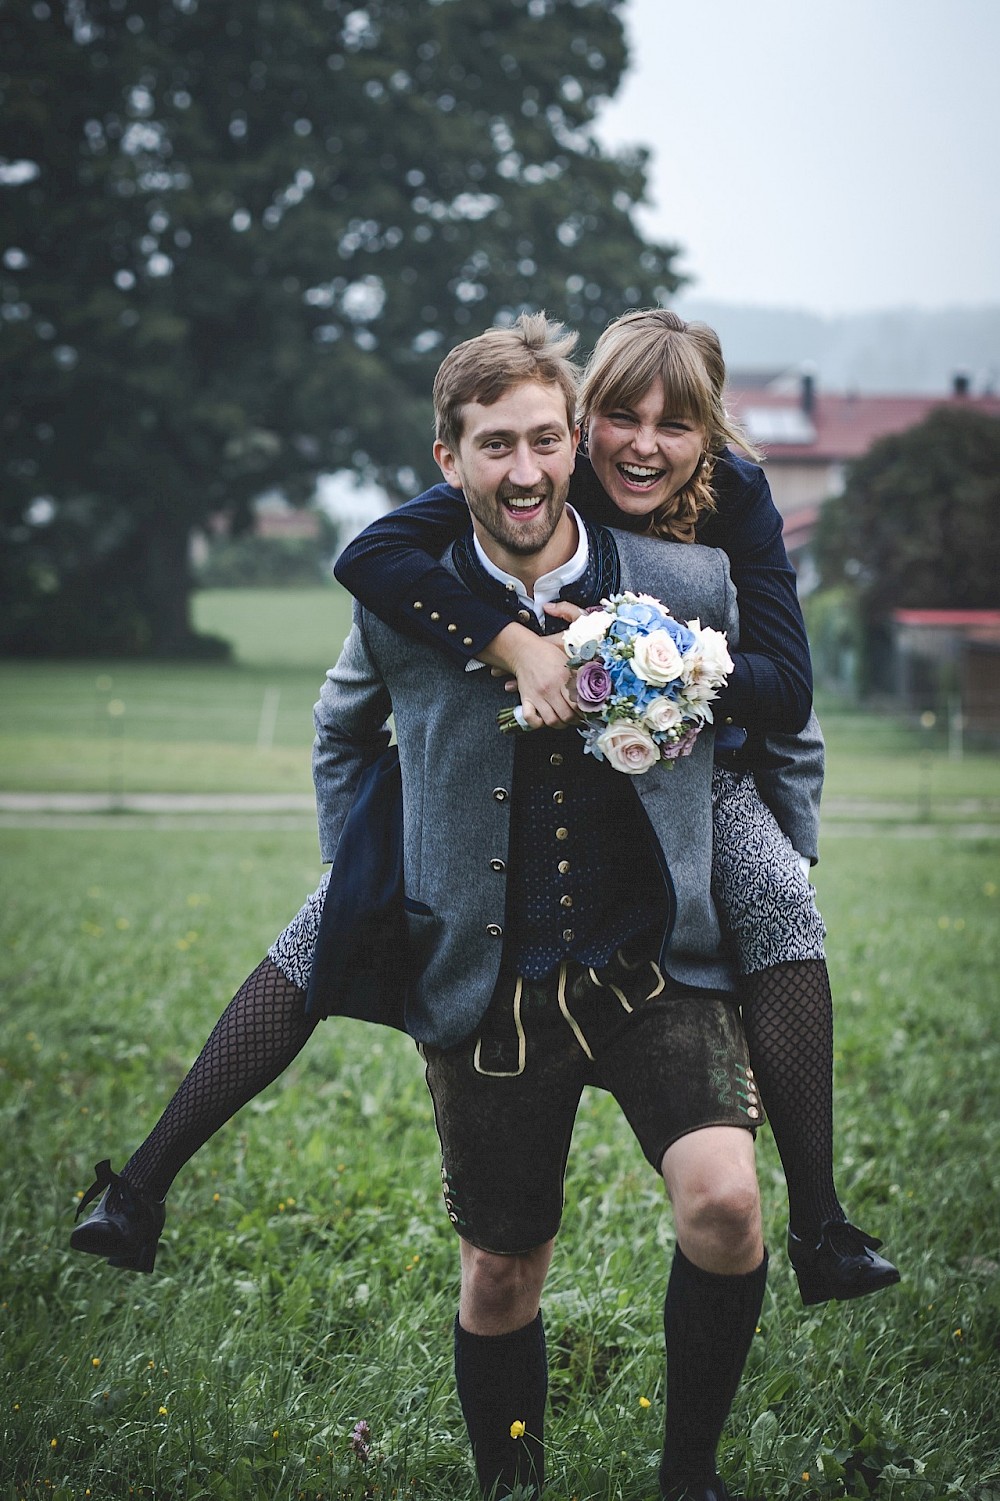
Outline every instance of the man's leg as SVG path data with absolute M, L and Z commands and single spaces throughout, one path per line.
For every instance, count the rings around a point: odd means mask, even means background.
M 661 1494 L 669 1501 L 726 1493 L 716 1486 L 716 1450 L 737 1389 L 762 1306 L 767 1270 L 751 1132 L 735 1127 L 713 1125 L 679 1138 L 665 1153 L 660 1169 L 674 1209 L 677 1245 L 665 1300 L 664 1321 L 667 1356 L 667 1393 L 664 1445 L 660 1474 Z
M 523 1255 L 495 1255 L 461 1241 L 462 1284 L 459 1315 L 455 1324 L 455 1367 L 457 1388 L 473 1451 L 479 1483 L 485 1497 L 506 1497 L 519 1483 L 527 1494 L 540 1494 L 544 1477 L 544 1421 L 547 1390 L 547 1359 L 539 1300 L 555 1243 L 551 1240 Z

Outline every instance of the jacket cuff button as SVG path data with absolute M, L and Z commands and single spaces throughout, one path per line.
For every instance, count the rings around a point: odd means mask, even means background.
M 502 928 L 499 924 L 491 923 L 486 926 L 486 932 L 488 936 L 498 938 L 502 936 Z

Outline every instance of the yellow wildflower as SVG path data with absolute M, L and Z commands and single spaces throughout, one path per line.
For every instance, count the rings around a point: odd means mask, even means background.
M 92 1358 L 91 1364 L 95 1369 L 100 1367 L 101 1362 L 100 1358 L 96 1356 Z
M 161 1405 L 158 1409 L 159 1415 L 168 1415 L 168 1408 Z
M 645 1396 L 640 1396 L 639 1401 L 640 1408 L 647 1409 L 651 1406 L 650 1400 Z
M 58 1446 L 58 1439 L 52 1438 L 50 1441 L 50 1447 L 55 1450 Z
M 524 1422 L 520 1420 L 514 1420 L 510 1426 L 510 1436 L 514 1439 L 520 1438 L 524 1435 L 526 1430 Z

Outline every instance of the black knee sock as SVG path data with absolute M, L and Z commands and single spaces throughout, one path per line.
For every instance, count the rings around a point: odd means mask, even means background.
M 544 1477 L 543 1429 L 547 1389 L 547 1358 L 541 1312 L 531 1323 L 511 1333 L 497 1336 L 474 1335 L 463 1329 L 456 1317 L 454 1333 L 455 1369 L 458 1393 L 474 1455 L 478 1481 L 484 1497 L 506 1497 L 518 1482 L 531 1494 L 540 1495 Z M 511 1437 L 511 1424 L 524 1424 L 523 1436 Z
M 704 1479 L 715 1474 L 716 1450 L 741 1376 L 762 1305 L 767 1273 L 767 1254 L 757 1269 L 745 1275 L 719 1275 L 703 1271 L 687 1259 L 677 1247 L 663 1307 L 667 1358 L 667 1390 L 664 1447 L 659 1479 L 664 1497 L 682 1492 L 685 1481 Z
M 213 1134 L 287 1067 L 307 1041 L 317 1023 L 304 1015 L 305 992 L 294 985 L 270 959 L 265 959 L 244 983 L 221 1016 L 204 1048 L 167 1106 L 156 1126 L 124 1167 L 121 1175 L 131 1184 L 158 1199 L 163 1199 L 178 1171 Z
M 824 1221 L 846 1219 L 836 1191 L 833 1168 L 833 1016 L 829 980 L 825 960 L 804 960 L 772 966 L 745 978 L 743 1017 L 752 1062 L 787 1181 L 790 1228 L 799 1236 L 815 1240 Z

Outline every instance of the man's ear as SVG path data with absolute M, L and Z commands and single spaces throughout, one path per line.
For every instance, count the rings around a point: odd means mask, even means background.
M 433 446 L 433 456 L 441 471 L 446 482 L 454 488 L 463 489 L 462 481 L 457 465 L 457 457 L 453 450 L 440 440 L 436 440 Z
M 581 427 L 578 423 L 573 429 L 571 433 L 572 461 L 570 468 L 570 473 L 574 472 L 577 453 L 581 439 L 582 433 Z

